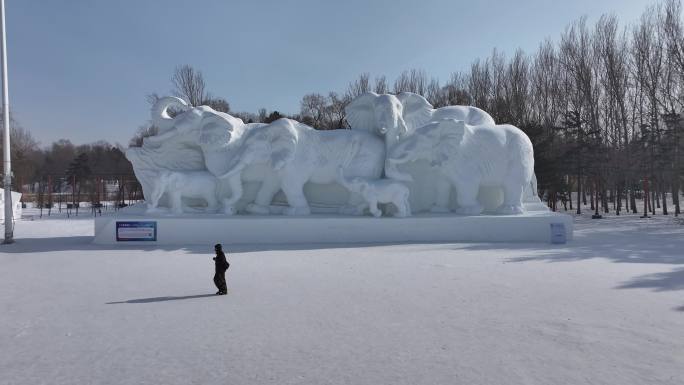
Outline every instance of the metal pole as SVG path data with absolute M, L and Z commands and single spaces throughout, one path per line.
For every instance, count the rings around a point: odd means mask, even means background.
M 2 108 L 4 131 L 3 145 L 4 159 L 4 210 L 5 216 L 4 225 L 5 231 L 3 244 L 13 243 L 13 229 L 14 225 L 13 220 L 12 200 L 11 191 L 11 165 L 10 142 L 9 108 L 8 89 L 7 60 L 5 18 L 5 7 L 4 0 L 0 0 L 1 60 L 2 82 Z

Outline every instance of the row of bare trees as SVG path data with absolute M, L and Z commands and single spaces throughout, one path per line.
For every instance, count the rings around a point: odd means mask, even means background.
M 23 193 L 22 202 L 31 201 L 49 209 L 55 204 L 78 207 L 78 203 L 85 200 L 95 203 L 114 199 L 122 202 L 127 198 L 124 194 L 126 188 L 132 192 L 140 189 L 134 176 L 130 162 L 125 157 L 123 147 L 102 141 L 83 145 L 74 145 L 70 140 L 62 139 L 54 142 L 48 146 L 41 148 L 30 132 L 14 122 L 10 129 L 12 146 L 13 182 L 13 189 Z

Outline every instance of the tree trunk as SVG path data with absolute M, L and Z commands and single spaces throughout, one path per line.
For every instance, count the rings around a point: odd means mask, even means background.
M 629 195 L 630 193 L 629 185 L 626 183 L 625 182 L 624 189 L 624 196 L 625 200 L 624 201 L 625 208 L 625 212 L 628 213 L 630 209 Z
M 672 197 L 673 203 L 675 210 L 674 215 L 677 216 L 680 214 L 679 193 L 677 184 L 676 177 L 675 177 L 672 184 Z
M 580 199 L 583 193 L 582 188 L 581 182 L 581 178 L 578 174 L 577 183 L 577 209 L 576 214 L 579 215 L 581 214 L 581 203 Z M 586 202 L 586 197 L 585 200 Z
M 644 181 L 643 192 L 643 206 L 644 212 L 642 218 L 648 218 L 649 210 L 649 204 L 650 200 L 648 188 L 648 181 L 646 180 Z
M 666 190 L 664 184 L 664 182 L 661 182 L 661 186 L 660 190 L 662 194 L 662 214 L 664 215 L 668 215 L 667 203 L 666 196 Z
M 629 196 L 630 202 L 630 206 L 633 214 L 637 214 L 638 212 L 636 203 L 635 188 L 636 187 L 635 184 L 632 184 L 632 189 L 631 187 L 629 194 L 631 195 Z

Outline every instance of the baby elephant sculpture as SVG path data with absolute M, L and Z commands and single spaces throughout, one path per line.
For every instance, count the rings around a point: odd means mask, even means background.
M 172 212 L 179 214 L 183 213 L 182 198 L 197 198 L 205 200 L 207 203 L 206 211 L 216 211 L 219 205 L 216 197 L 217 183 L 217 178 L 210 173 L 205 171 L 165 171 L 160 171 L 149 201 L 148 211 L 153 211 L 158 207 L 159 201 L 165 192 L 168 195 L 170 208 Z
M 409 201 L 408 203 L 409 190 L 403 183 L 389 179 L 378 179 L 374 180 L 358 177 L 350 178 L 346 178 L 343 173 L 343 168 L 338 168 L 338 182 L 351 192 L 360 194 L 366 202 L 361 206 L 367 206 L 373 216 L 379 217 L 383 214 L 378 208 L 378 203 L 392 203 L 397 208 L 396 217 L 406 217 L 411 215 Z M 361 212 L 365 207 L 360 207 Z

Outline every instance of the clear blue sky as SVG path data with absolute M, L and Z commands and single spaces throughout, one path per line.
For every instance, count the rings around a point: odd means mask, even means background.
M 234 110 L 255 112 L 259 107 L 291 113 L 298 112 L 300 97 L 309 92 L 344 91 L 348 82 L 364 72 L 386 75 L 391 82 L 403 69 L 420 68 L 444 82 L 453 71 L 467 68 L 472 59 L 489 55 L 494 46 L 510 55 L 519 47 L 531 53 L 545 37 L 556 41 L 568 23 L 586 14 L 593 22 L 601 13 L 615 13 L 624 24 L 635 22 L 646 7 L 655 2 L 643 0 L 589 0 L 555 1 L 544 0 L 492 1 L 427 0 L 397 1 L 347 0 L 273 1 L 183 0 L 6 0 L 9 58 L 11 107 L 15 118 L 45 146 L 58 138 L 68 138 L 79 145 L 101 139 L 124 144 L 149 117 L 145 95 L 154 92 L 167 95 L 171 88 L 170 77 L 177 64 L 189 64 L 202 71 L 212 94 L 226 98 Z

